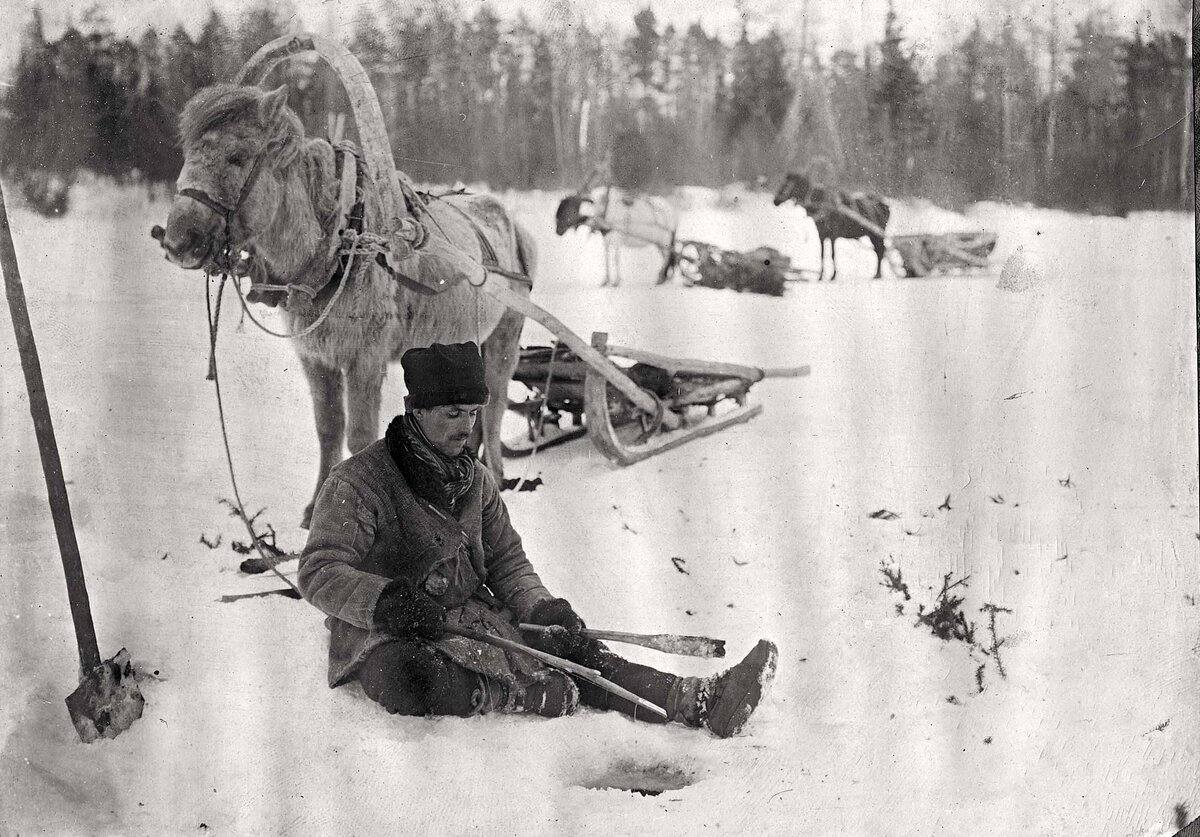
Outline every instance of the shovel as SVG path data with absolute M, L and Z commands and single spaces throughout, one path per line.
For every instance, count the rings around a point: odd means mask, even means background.
M 82 742 L 90 743 L 98 738 L 114 738 L 141 716 L 144 702 L 133 674 L 128 652 L 123 647 L 113 658 L 101 661 L 67 494 L 45 389 L 1 187 L 0 189 L 0 264 L 29 399 L 54 524 L 63 565 L 80 660 L 82 676 L 79 686 L 66 700 L 68 711 Z

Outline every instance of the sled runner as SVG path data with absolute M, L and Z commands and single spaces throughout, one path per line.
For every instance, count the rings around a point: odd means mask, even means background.
M 238 74 L 238 84 L 260 84 L 275 66 L 292 56 L 313 51 L 336 71 L 350 100 L 366 164 L 381 189 L 383 216 L 393 228 L 375 231 L 370 238 L 378 262 L 388 265 L 395 280 L 418 294 L 442 294 L 465 278 L 477 291 L 547 328 L 574 359 L 570 363 L 576 378 L 582 373 L 582 400 L 577 389 L 578 380 L 553 381 L 538 401 L 521 406 L 545 428 L 543 410 L 554 410 L 556 387 L 559 413 L 585 417 L 588 435 L 602 454 L 624 466 L 754 417 L 762 408 L 748 401 L 749 387 L 766 377 L 804 375 L 809 368 L 767 370 L 731 364 L 666 358 L 647 352 L 607 346 L 607 335 L 595 334 L 590 344 L 529 298 L 530 278 L 499 267 L 484 248 L 482 260 L 441 244 L 429 208 L 404 174 L 396 169 L 376 93 L 365 70 L 348 49 L 316 35 L 296 35 L 277 38 L 259 49 Z M 428 264 L 454 266 L 423 272 L 417 267 Z

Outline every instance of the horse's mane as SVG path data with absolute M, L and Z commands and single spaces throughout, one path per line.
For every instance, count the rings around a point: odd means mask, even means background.
M 184 148 L 198 142 L 203 135 L 212 130 L 245 124 L 248 130 L 265 133 L 263 153 L 272 153 L 278 167 L 288 166 L 303 147 L 305 138 L 303 123 L 289 107 L 283 107 L 272 124 L 263 124 L 259 118 L 259 104 L 266 92 L 256 86 L 240 86 L 229 84 L 218 84 L 201 89 L 186 104 L 180 116 L 180 141 Z

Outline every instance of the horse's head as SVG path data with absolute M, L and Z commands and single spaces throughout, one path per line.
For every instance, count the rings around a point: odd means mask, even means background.
M 789 172 L 775 194 L 773 201 L 774 205 L 778 206 L 789 200 L 794 200 L 799 203 L 803 201 L 813 187 L 807 176 L 799 173 Z
M 222 84 L 199 90 L 186 105 L 180 118 L 180 136 L 185 158 L 165 229 L 156 226 L 150 234 L 159 241 L 170 261 L 186 269 L 220 269 L 227 247 L 235 251 L 246 246 L 270 224 L 281 204 L 282 191 L 277 172 L 294 161 L 302 146 L 305 132 L 298 118 L 286 105 L 286 86 L 267 93 L 258 88 Z
M 586 224 L 591 215 L 583 210 L 592 204 L 592 199 L 582 194 L 574 194 L 568 196 L 561 201 L 556 211 L 555 217 L 556 223 L 556 233 L 561 236 L 570 230 Z

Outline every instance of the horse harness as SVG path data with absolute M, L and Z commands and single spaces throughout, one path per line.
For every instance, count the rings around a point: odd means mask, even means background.
M 222 237 L 216 259 L 220 268 L 227 272 L 232 268 L 231 259 L 231 226 L 233 219 L 240 211 L 262 172 L 266 155 L 260 151 L 255 157 L 249 174 L 244 182 L 237 199 L 232 206 L 227 206 L 214 198 L 203 190 L 189 187 L 180 190 L 179 194 L 190 198 L 209 208 L 223 220 Z
M 269 281 L 252 283 L 248 297 L 251 301 L 262 301 L 261 296 L 268 293 L 288 293 L 287 303 L 290 304 L 296 293 L 306 296 L 310 302 L 316 302 L 323 292 L 336 290 L 343 276 L 347 275 L 352 252 L 342 246 L 345 239 L 357 240 L 363 234 L 365 226 L 365 168 L 354 146 L 348 143 L 334 144 L 335 162 L 335 177 L 340 181 L 338 210 L 334 223 L 344 220 L 345 225 L 336 230 L 324 255 L 326 263 L 337 255 L 337 262 L 332 271 L 316 286 L 297 283 L 284 283 Z M 273 301 L 265 304 L 273 306 L 279 304 Z M 245 270 L 234 272 L 244 274 Z
M 818 186 L 811 181 L 806 179 L 807 187 L 803 195 L 793 194 L 792 199 L 804 209 L 814 223 L 825 221 L 835 210 L 829 206 L 828 202 L 822 203 L 809 203 L 814 191 L 818 191 Z
M 321 283 L 315 287 L 296 283 L 261 282 L 251 284 L 250 296 L 268 293 L 287 293 L 289 304 L 295 293 L 301 293 L 313 302 L 326 291 L 336 290 L 343 277 L 348 275 L 348 263 L 354 254 L 354 247 L 347 249 L 341 246 L 344 238 L 372 240 L 366 247 L 376 249 L 375 261 L 407 289 L 427 295 L 439 292 L 392 269 L 380 251 L 381 239 L 365 233 L 365 186 L 366 168 L 355 147 L 349 143 L 335 143 L 335 175 L 340 181 L 338 218 L 347 222 L 332 238 L 326 258 L 338 253 L 338 263 Z M 179 194 L 199 202 L 217 214 L 222 220 L 221 238 L 215 262 L 222 272 L 245 275 L 245 259 L 235 260 L 232 251 L 231 226 L 261 175 L 267 155 L 259 151 L 233 205 L 226 205 L 203 190 L 190 187 L 180 190 Z M 446 202 L 468 222 L 478 241 L 482 256 L 480 266 L 487 273 L 493 273 L 532 286 L 532 280 L 527 274 L 502 267 L 493 246 L 478 223 L 459 207 Z M 406 209 L 415 217 L 418 209 L 429 212 L 426 201 L 439 199 L 450 194 L 465 194 L 465 189 L 437 196 L 405 189 Z M 418 221 L 422 234 L 412 248 L 420 251 L 428 238 L 424 225 Z
M 533 283 L 532 278 L 522 272 L 509 270 L 501 266 L 494 248 L 483 230 L 473 218 L 458 206 L 446 201 L 445 205 L 453 209 L 467 221 L 475 235 L 480 246 L 482 255 L 480 265 L 488 274 L 496 274 L 525 284 L 532 288 Z M 466 189 L 458 189 L 453 191 L 435 195 L 428 193 L 417 193 L 418 198 L 425 202 L 433 200 L 440 200 L 450 196 L 467 194 Z

